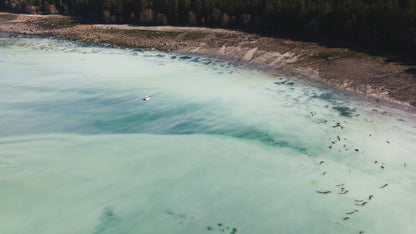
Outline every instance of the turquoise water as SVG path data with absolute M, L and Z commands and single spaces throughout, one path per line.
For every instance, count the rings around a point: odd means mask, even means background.
M 2 33 L 0 42 L 0 233 L 360 233 L 416 233 L 416 116 L 357 100 L 323 88 L 312 87 L 287 77 L 274 77 L 242 69 L 236 64 L 199 57 L 185 56 L 148 51 L 108 48 L 58 40 L 19 37 L 14 38 Z M 151 101 L 142 101 L 146 95 L 152 96 Z

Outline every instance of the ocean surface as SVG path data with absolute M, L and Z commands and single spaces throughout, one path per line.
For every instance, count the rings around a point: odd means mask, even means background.
M 240 68 L 237 64 L 194 56 L 187 56 L 148 51 L 113 48 L 82 43 L 0 34 L 0 233 L 208 233 L 284 233 L 310 233 L 416 233 L 416 116 L 336 93 L 330 89 L 310 86 L 289 77 L 275 77 Z M 144 96 L 151 96 L 151 100 L 143 101 Z

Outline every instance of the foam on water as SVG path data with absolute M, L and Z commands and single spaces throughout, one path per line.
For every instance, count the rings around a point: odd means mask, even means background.
M 14 39 L 3 33 L 0 38 L 0 182 L 0 233 L 360 233 L 416 233 L 416 203 L 416 122 L 414 116 L 364 102 L 321 88 L 311 87 L 286 77 L 273 77 L 241 69 L 235 64 L 199 57 L 183 56 L 147 51 L 106 48 L 71 42 L 19 37 Z M 146 102 L 142 100 L 147 94 L 153 98 Z

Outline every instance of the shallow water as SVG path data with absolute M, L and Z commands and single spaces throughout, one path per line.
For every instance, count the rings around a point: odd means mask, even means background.
M 323 88 L 311 87 L 286 77 L 273 77 L 242 69 L 236 64 L 203 58 L 144 51 L 96 47 L 80 43 L 34 38 L 12 38 L 2 33 L 0 42 L 0 233 L 360 233 L 416 233 L 416 122 L 414 116 L 351 98 Z M 148 102 L 142 100 L 147 94 L 153 97 Z

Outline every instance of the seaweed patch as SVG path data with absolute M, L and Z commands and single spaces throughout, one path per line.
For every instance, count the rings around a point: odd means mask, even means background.
M 182 224 L 188 220 L 188 216 L 185 214 L 180 213 L 173 211 L 175 210 L 170 209 L 166 209 L 165 208 L 164 213 L 172 217 L 177 223 Z
M 121 222 L 121 220 L 115 213 L 112 208 L 108 207 L 105 207 L 99 218 L 99 224 L 96 226 L 94 234 L 106 233 L 106 230 L 110 229 Z
M 206 230 L 209 231 L 219 232 L 232 234 L 236 234 L 238 230 L 237 228 L 225 225 L 222 223 L 218 223 L 215 225 L 210 225 L 206 227 Z
M 335 110 L 339 112 L 340 116 L 348 117 L 352 117 L 352 116 L 355 111 L 355 110 L 348 108 L 350 107 L 338 106 L 333 106 L 335 107 L 331 107 Z

